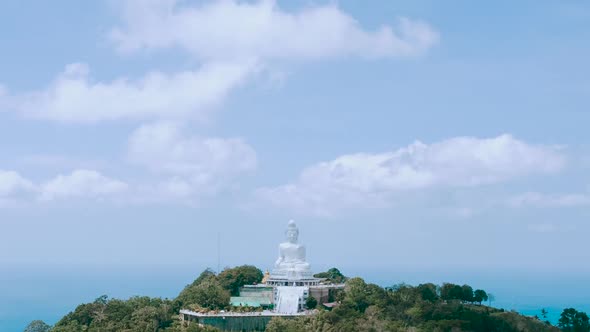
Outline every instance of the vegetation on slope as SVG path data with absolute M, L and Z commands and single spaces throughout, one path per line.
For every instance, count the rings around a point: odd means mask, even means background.
M 130 332 L 149 331 L 158 332 L 162 331 L 173 332 L 217 331 L 211 327 L 182 326 L 178 318 L 180 308 L 189 308 L 199 310 L 219 310 L 229 308 L 230 292 L 246 284 L 257 283 L 262 280 L 262 272 L 253 266 L 246 265 L 224 270 L 218 276 L 210 269 L 205 270 L 194 282 L 186 286 L 175 300 L 144 297 L 134 297 L 127 300 L 109 299 L 105 296 L 100 297 L 91 303 L 79 305 L 75 310 L 64 317 L 52 328 L 50 332 L 75 332 L 79 331 L 98 332 Z
M 382 288 L 373 284 L 368 284 L 358 277 L 348 281 L 340 299 L 340 305 L 331 311 L 320 311 L 317 315 L 290 320 L 275 319 L 266 327 L 269 332 L 343 331 L 434 331 L 501 331 L 505 332 L 536 331 L 559 331 L 557 328 L 542 322 L 537 319 L 477 304 L 473 295 L 474 291 L 469 292 L 470 287 L 448 284 L 438 287 L 432 284 L 425 284 L 414 287 L 404 284 L 388 288 Z M 454 291 L 445 293 L 445 289 Z M 468 292 L 459 292 L 459 289 Z
M 336 268 L 320 274 L 334 282 L 346 281 L 346 288 L 334 296 L 339 305 L 329 311 L 310 299 L 308 306 L 318 306 L 317 314 L 291 319 L 274 318 L 268 325 L 266 331 L 273 332 L 370 331 L 439 332 L 480 331 L 524 332 L 531 331 L 550 332 L 561 330 L 534 317 L 528 317 L 483 305 L 488 295 L 484 290 L 474 289 L 470 286 L 446 283 L 440 286 L 428 283 L 413 287 L 405 284 L 383 288 L 359 278 L 346 279 Z M 217 331 L 213 328 L 182 324 L 178 314 L 181 307 L 201 311 L 229 309 L 229 296 L 245 284 L 258 283 L 262 278 L 262 272 L 251 265 L 225 270 L 217 276 L 212 270 L 206 270 L 191 284 L 186 286 L 175 300 L 144 297 L 134 297 L 127 300 L 109 299 L 104 295 L 93 302 L 81 305 L 60 320 L 50 331 L 55 332 L 111 332 L 127 331 L 180 332 Z M 590 332 L 587 315 L 574 309 L 565 309 L 558 326 L 564 331 L 579 332 Z M 39 321 L 31 323 L 31 332 L 46 332 L 48 327 Z
M 343 283 L 348 279 L 336 268 L 330 268 L 328 271 L 315 274 L 313 277 L 326 279 L 327 282 L 335 284 Z

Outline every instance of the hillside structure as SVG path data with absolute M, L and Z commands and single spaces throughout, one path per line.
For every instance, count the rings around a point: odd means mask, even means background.
M 202 324 L 212 325 L 223 330 L 232 331 L 242 326 L 251 328 L 255 320 L 257 328 L 264 326 L 273 317 L 279 316 L 284 317 L 312 314 L 305 306 L 307 300 L 311 295 L 320 305 L 331 301 L 331 290 L 344 288 L 344 284 L 336 284 L 324 283 L 325 279 L 314 277 L 310 265 L 306 259 L 306 247 L 298 242 L 299 230 L 294 221 L 289 221 L 285 233 L 286 240 L 278 245 L 279 254 L 271 271 L 265 274 L 262 284 L 254 285 L 246 285 L 240 289 L 239 296 L 231 298 L 231 305 L 236 306 L 262 307 L 265 311 L 254 313 L 221 312 L 213 314 L 209 313 L 198 313 L 187 310 L 180 310 L 184 320 L 196 321 Z

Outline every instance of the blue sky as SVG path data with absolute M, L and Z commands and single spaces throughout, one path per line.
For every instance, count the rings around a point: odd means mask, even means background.
M 220 233 L 223 265 L 254 263 L 266 269 L 272 263 L 287 220 L 298 220 L 312 266 L 519 268 L 579 270 L 590 257 L 585 245 L 590 229 L 589 131 L 590 65 L 590 6 L 582 1 L 496 1 L 485 4 L 468 1 L 372 1 L 370 6 L 357 1 L 163 1 L 106 1 L 4 2 L 0 4 L 0 253 L 0 263 L 24 265 L 216 265 L 215 240 Z

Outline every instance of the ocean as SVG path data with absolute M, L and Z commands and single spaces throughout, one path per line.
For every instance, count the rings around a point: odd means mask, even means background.
M 198 276 L 204 267 L 171 266 L 131 267 L 89 267 L 71 266 L 34 267 L 12 266 L 0 268 L 0 332 L 21 332 L 30 321 L 40 319 L 49 324 L 54 324 L 63 316 L 74 309 L 78 304 L 90 302 L 104 294 L 116 298 L 126 298 L 136 295 L 174 298 L 183 288 Z M 461 284 L 466 283 L 476 288 L 481 288 L 495 295 L 493 306 L 520 312 L 527 315 L 540 315 L 541 309 L 545 308 L 549 313 L 549 319 L 555 324 L 562 310 L 568 306 L 590 313 L 590 274 L 562 271 L 488 270 L 426 269 L 383 269 L 349 268 L 341 270 L 345 275 L 362 277 L 366 280 L 383 286 L 388 286 L 403 282 L 414 285 L 425 282 L 443 283 L 450 282 Z

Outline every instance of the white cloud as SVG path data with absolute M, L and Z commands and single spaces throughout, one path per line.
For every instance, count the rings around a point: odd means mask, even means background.
M 284 11 L 272 0 L 251 2 L 233 1 L 216 1 L 192 5 L 173 0 L 132 1 L 123 3 L 123 26 L 112 30 L 111 37 L 120 51 L 129 52 L 145 49 L 180 47 L 203 59 L 254 58 L 273 59 L 312 59 L 337 56 L 360 56 L 369 58 L 413 55 L 422 53 L 438 41 L 438 33 L 426 23 L 401 17 L 395 27 L 384 25 L 373 31 L 363 30 L 359 22 L 333 4 L 321 6 L 312 5 L 293 13 Z
M 0 109 L 11 109 L 31 117 L 71 123 L 92 123 L 111 120 L 180 119 L 205 117 L 209 110 L 223 101 L 231 91 L 249 78 L 252 73 L 265 69 L 272 74 L 274 70 L 263 60 L 272 59 L 313 59 L 336 56 L 384 57 L 420 54 L 438 41 L 438 34 L 425 23 L 401 18 L 395 28 L 384 26 L 374 31 L 365 31 L 356 20 L 335 5 L 311 6 L 294 13 L 285 12 L 273 1 L 244 2 L 234 1 L 217 1 L 192 5 L 171 0 L 157 0 L 137 1 L 123 1 L 123 26 L 111 31 L 111 36 L 119 49 L 126 51 L 175 47 L 186 49 L 205 62 L 198 70 L 189 70 L 171 74 L 154 71 L 138 78 L 121 77 L 108 81 L 93 81 L 88 65 L 81 63 L 71 63 L 44 88 L 35 91 L 11 94 L 0 85 Z M 284 77 L 269 75 L 269 80 L 280 82 Z
M 34 192 L 36 189 L 35 185 L 29 180 L 23 177 L 18 173 L 14 171 L 6 171 L 0 170 L 0 198 L 4 197 L 8 197 L 24 193 Z
M 287 185 L 257 190 L 257 196 L 278 206 L 291 208 L 301 213 L 330 214 L 341 209 L 364 207 L 386 206 L 391 205 L 391 195 L 412 190 L 440 187 L 469 187 L 500 182 L 525 175 L 557 172 L 565 165 L 565 159 L 555 147 L 527 144 L 508 135 L 502 135 L 494 138 L 482 139 L 467 137 L 454 138 L 429 145 L 417 142 L 395 151 L 375 154 L 363 153 L 344 155 L 328 162 L 322 162 L 304 169 L 296 181 Z
M 215 193 L 220 189 L 230 184 L 238 175 L 252 171 L 257 167 L 256 152 L 240 138 L 204 138 L 192 136 L 186 136 L 179 125 L 168 123 L 158 123 L 142 126 L 131 135 L 128 146 L 128 158 L 131 162 L 145 167 L 158 174 L 172 177 L 172 179 L 162 184 L 162 188 L 174 195 L 186 196 L 193 194 Z
M 114 195 L 124 192 L 128 189 L 128 185 L 121 181 L 109 178 L 95 171 L 89 170 L 76 170 L 68 175 L 60 175 L 42 185 L 40 199 L 45 200 L 67 199 L 83 197 L 88 198 L 109 198 Z
M 127 190 L 128 185 L 120 181 L 108 178 L 95 171 L 87 170 L 77 170 L 68 175 L 60 175 L 40 185 L 36 184 L 13 171 L 0 171 L 0 201 L 4 202 L 19 203 L 29 202 L 36 197 L 43 201 L 84 197 L 87 198 L 103 198 L 111 195 L 120 193 Z
M 64 122 L 90 123 L 108 120 L 129 119 L 194 117 L 198 119 L 203 118 L 208 110 L 222 102 L 229 92 L 243 82 L 256 66 L 252 61 L 247 63 L 209 63 L 194 71 L 185 71 L 170 75 L 159 72 L 152 72 L 139 79 L 119 78 L 110 82 L 95 82 L 90 78 L 88 65 L 80 63 L 69 64 L 44 90 L 11 96 L 7 95 L 3 98 L 8 107 L 32 117 L 48 119 Z
M 586 206 L 590 205 L 590 194 L 557 194 L 551 195 L 535 192 L 528 192 L 512 197 L 509 201 L 509 205 L 513 207 L 525 207 L 529 206 L 536 207 L 571 207 Z
M 3 112 L 9 111 L 10 107 L 8 92 L 7 88 L 4 85 L 0 84 L 0 113 Z

